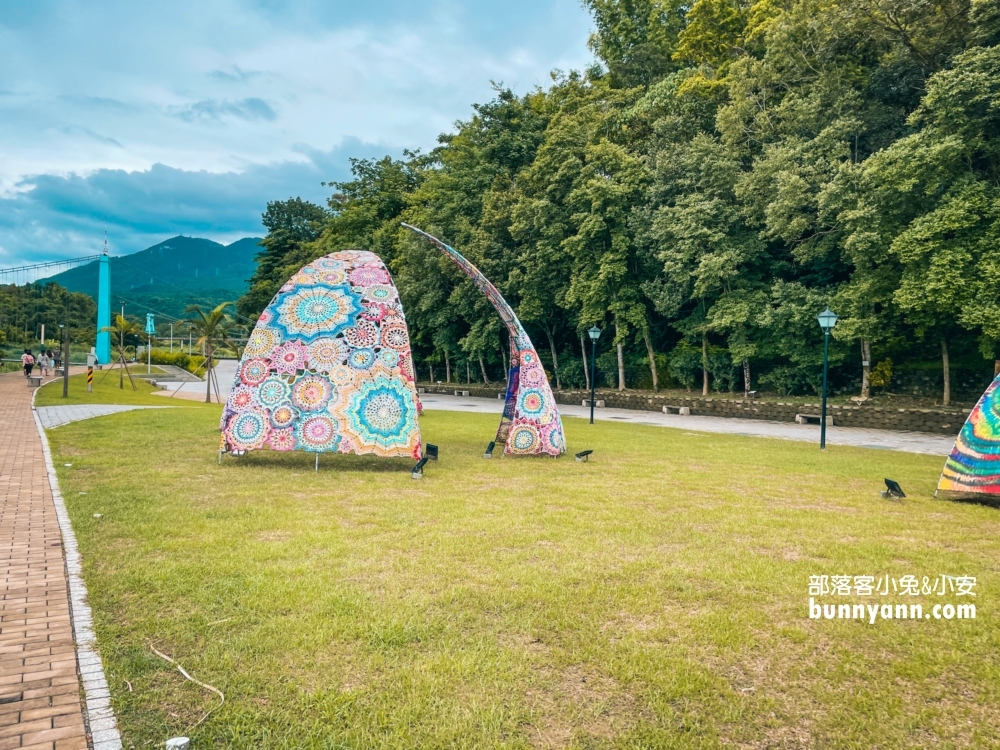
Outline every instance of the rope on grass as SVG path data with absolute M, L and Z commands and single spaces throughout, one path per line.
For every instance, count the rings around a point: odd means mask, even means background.
M 180 664 L 170 657 L 157 650 L 150 642 L 149 645 L 150 649 L 158 656 L 177 667 L 178 671 L 188 680 L 203 688 L 208 690 L 216 694 L 220 697 L 220 704 L 211 709 L 196 723 L 188 730 L 195 728 L 205 721 L 210 714 L 222 706 L 225 701 L 225 696 L 220 690 L 208 684 L 201 682 L 190 675 Z

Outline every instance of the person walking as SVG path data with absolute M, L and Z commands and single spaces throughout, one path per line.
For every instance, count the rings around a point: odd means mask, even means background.
M 22 364 L 26 378 L 30 377 L 35 361 L 30 349 L 25 349 L 21 359 Z
M 42 377 L 48 377 L 52 362 L 47 352 L 43 350 L 40 353 L 38 360 L 38 365 L 41 371 Z

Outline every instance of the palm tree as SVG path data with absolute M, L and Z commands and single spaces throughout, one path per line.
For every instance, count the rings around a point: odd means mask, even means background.
M 233 324 L 232 318 L 224 310 L 234 302 L 223 302 L 206 314 L 199 305 L 190 305 L 185 309 L 185 313 L 194 313 L 190 323 L 192 329 L 198 337 L 197 343 L 204 346 L 206 357 L 206 403 L 211 403 L 211 375 L 213 354 L 218 346 L 228 344 L 229 329 Z
M 127 368 L 125 354 L 125 341 L 126 337 L 141 337 L 143 331 L 137 322 L 128 320 L 116 312 L 113 326 L 101 328 L 101 332 L 107 332 L 112 334 L 117 338 L 119 351 L 119 358 L 121 362 L 121 367 L 119 372 L 120 378 L 120 388 L 123 389 L 124 374 L 127 372 Z M 128 373 L 130 382 L 134 390 L 136 390 L 135 384 L 132 380 L 130 372 Z

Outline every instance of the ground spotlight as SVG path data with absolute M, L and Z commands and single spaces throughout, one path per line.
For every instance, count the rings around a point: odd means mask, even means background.
M 415 465 L 412 471 L 412 479 L 422 479 L 423 475 L 423 469 L 429 459 L 425 456 Z
M 493 451 L 495 447 L 495 442 L 491 441 L 488 445 L 482 457 L 486 459 L 491 459 Z
M 425 450 L 425 456 L 431 460 L 438 460 L 438 446 L 433 444 L 427 444 Z
M 885 477 L 884 481 L 887 488 L 885 491 L 880 492 L 880 496 L 884 498 L 895 499 L 906 498 L 905 494 L 899 484 L 894 480 Z
M 589 460 L 589 456 L 593 453 L 593 450 L 586 450 L 575 454 L 575 460 L 578 462 L 586 462 Z

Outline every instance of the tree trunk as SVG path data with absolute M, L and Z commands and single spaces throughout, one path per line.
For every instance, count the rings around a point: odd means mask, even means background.
M 709 375 L 707 367 L 707 361 L 708 357 L 707 348 L 707 334 L 703 332 L 702 343 L 702 356 L 703 378 L 702 395 L 707 396 L 709 392 Z
M 649 334 L 648 329 L 643 329 L 643 335 L 649 360 L 652 378 L 652 383 L 654 392 L 658 392 L 658 373 L 655 359 L 655 355 Z
M 490 385 L 490 381 L 487 374 L 485 367 L 484 361 L 481 355 L 479 357 L 479 362 L 481 369 L 484 382 L 486 385 Z
M 429 365 L 430 377 L 430 381 L 432 385 L 436 382 L 434 376 L 433 365 Z
M 206 398 L 205 403 L 211 403 L 211 377 L 212 355 L 211 349 L 209 351 L 206 362 Z
M 447 349 L 443 349 L 444 354 L 446 369 L 446 383 L 451 383 L 451 379 L 450 360 Z
M 943 398 L 942 402 L 944 406 L 950 405 L 950 367 L 949 354 L 946 339 L 942 336 L 941 344 L 943 371 Z
M 471 384 L 471 371 L 468 359 L 466 359 L 467 380 L 467 384 Z
M 589 391 L 591 387 L 590 380 L 590 364 L 583 334 L 581 332 L 580 336 L 581 350 L 583 357 L 582 361 L 585 377 L 586 390 Z
M 616 343 L 618 371 L 618 391 L 624 391 L 626 387 L 625 378 L 625 371 L 623 353 L 623 347 L 621 343 Z M 620 330 L 619 325 L 616 320 L 615 326 L 616 330 L 616 341 L 620 334 Z
M 862 337 L 861 342 L 862 370 L 862 376 L 861 399 L 867 399 L 870 395 L 871 348 L 869 339 Z
M 544 328 L 549 343 L 552 360 L 553 375 L 555 379 L 557 390 L 561 390 L 561 383 L 558 372 L 558 360 L 556 348 L 552 332 L 548 324 L 544 324 Z

